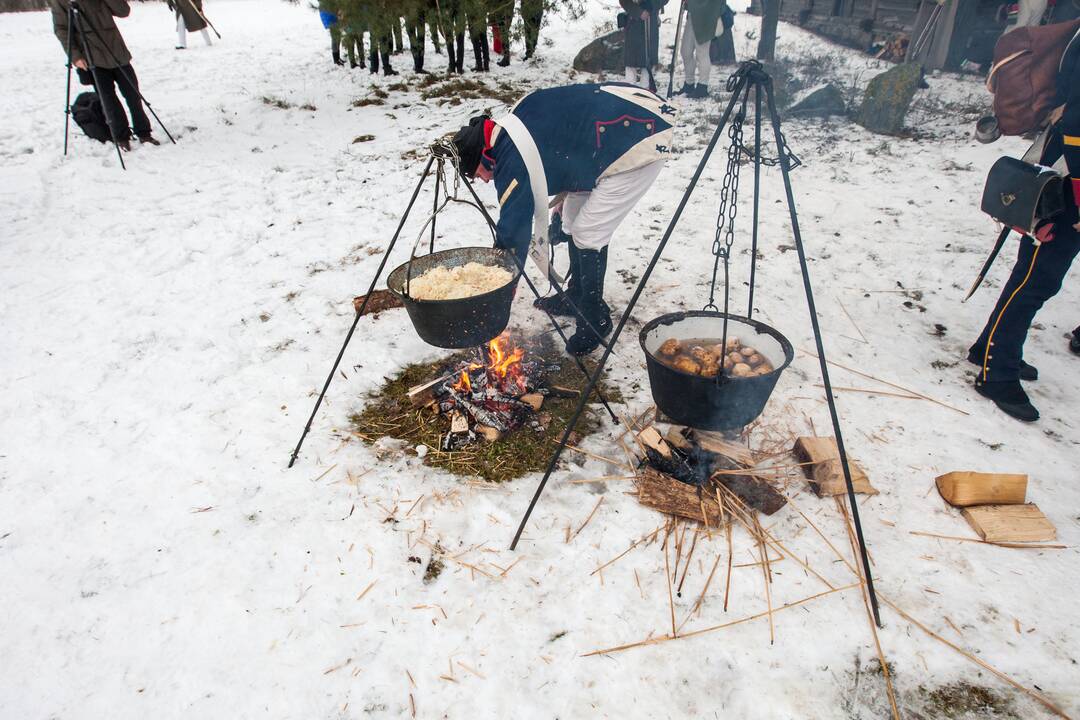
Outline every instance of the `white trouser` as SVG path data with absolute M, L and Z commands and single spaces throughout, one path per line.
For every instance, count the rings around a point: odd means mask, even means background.
M 187 48 L 187 32 L 183 17 L 178 12 L 177 17 L 177 33 L 178 37 L 177 46 L 183 48 Z M 201 32 L 205 42 L 208 46 L 213 44 L 206 28 L 204 28 Z
M 1039 25 L 1048 5 L 1047 0 L 1019 0 L 1018 5 L 1018 13 L 1015 25 L 1008 30 Z
M 708 84 L 711 71 L 711 64 L 709 52 L 710 41 L 698 45 L 690 19 L 688 14 L 685 24 L 681 47 L 681 53 L 684 66 L 684 83 L 691 85 L 696 83 L 695 78 L 700 73 L 698 80 L 701 84 Z
M 594 189 L 588 192 L 571 192 L 565 198 L 562 210 L 562 225 L 564 232 L 572 235 L 574 244 L 581 250 L 600 250 L 610 243 L 613 233 L 654 182 L 665 164 L 666 160 L 657 160 L 642 167 L 602 178 Z

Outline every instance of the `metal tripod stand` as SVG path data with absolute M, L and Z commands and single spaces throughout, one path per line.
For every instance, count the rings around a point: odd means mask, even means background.
M 755 258 L 757 250 L 757 225 L 759 210 L 760 166 L 768 163 L 761 158 L 762 98 L 766 103 L 774 135 L 779 164 L 782 173 L 794 242 L 796 247 L 825 393 L 844 477 L 863 570 L 875 622 L 881 627 L 880 615 L 849 464 L 833 394 L 813 292 L 789 174 L 796 161 L 790 156 L 781 128 L 779 115 L 776 108 L 772 80 L 757 61 L 745 61 L 728 81 L 728 88 L 732 94 L 725 111 L 665 232 L 620 319 L 570 419 L 514 535 L 510 549 L 516 549 L 526 525 L 556 466 L 585 408 L 589 394 L 597 384 L 612 352 L 668 243 L 691 197 L 719 140 L 723 135 L 737 106 L 741 104 L 743 113 L 753 90 L 756 113 L 755 144 L 751 153 L 740 142 L 736 152 L 752 156 L 755 168 L 754 199 L 754 238 L 751 256 Z
M 102 85 L 96 63 L 87 40 L 87 30 L 101 38 L 100 33 L 83 14 L 78 0 L 70 0 L 68 8 L 67 69 L 65 108 L 64 156 L 67 156 L 71 114 L 71 75 L 73 67 L 72 52 L 73 44 L 76 34 L 95 88 L 100 95 Z M 176 141 L 153 109 L 150 103 L 142 94 L 134 78 L 130 76 L 109 48 L 103 43 L 102 45 L 110 61 L 114 63 L 126 82 L 134 89 L 140 100 L 147 108 L 172 143 L 176 145 Z M 110 135 L 118 156 L 122 169 L 127 170 L 120 147 L 116 129 L 106 116 Z
M 348 346 L 364 313 L 408 218 L 428 177 L 432 174 L 434 165 L 435 184 L 433 212 L 428 222 L 431 226 L 429 250 L 434 253 L 436 230 L 436 218 L 442 208 L 449 202 L 462 203 L 476 208 L 483 216 L 494 238 L 496 231 L 496 225 L 472 185 L 462 172 L 452 145 L 445 142 L 437 142 L 430 147 L 430 156 L 426 165 L 364 297 L 356 311 L 353 321 L 290 459 L 288 467 L 293 466 Z M 605 408 L 613 422 L 619 422 L 619 418 L 594 382 L 591 382 L 583 398 L 583 404 L 593 392 Z M 512 253 L 521 275 L 536 298 L 543 297 L 527 273 L 523 259 L 516 253 Z M 556 280 L 548 277 L 555 291 L 580 317 L 581 313 Z M 565 344 L 567 338 L 564 329 L 553 315 L 545 311 L 555 331 Z M 472 200 L 458 198 L 456 191 L 451 192 L 451 182 L 456 186 L 459 182 L 465 186 Z M 571 356 L 584 376 L 591 379 L 591 375 L 581 359 L 575 356 Z M 440 186 L 445 194 L 440 204 Z M 452 181 L 447 180 L 448 171 L 453 173 Z

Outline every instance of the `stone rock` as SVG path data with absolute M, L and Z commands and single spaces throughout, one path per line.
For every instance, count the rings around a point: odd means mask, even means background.
M 846 115 L 846 104 L 841 90 L 834 85 L 829 83 L 812 91 L 789 107 L 785 114 L 792 117 L 826 117 L 834 115 Z
M 624 39 L 624 34 L 622 30 L 617 30 L 594 40 L 582 49 L 573 60 L 573 68 L 578 71 L 593 73 L 610 72 L 621 73 L 625 70 L 623 57 Z
M 923 69 L 921 65 L 916 63 L 904 63 L 896 66 L 873 78 L 867 87 L 857 119 L 858 124 L 873 132 L 892 135 L 897 135 L 903 132 L 905 115 L 919 86 Z

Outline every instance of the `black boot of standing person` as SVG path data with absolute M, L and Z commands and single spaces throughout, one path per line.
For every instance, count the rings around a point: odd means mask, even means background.
M 476 3 L 476 7 L 470 8 L 471 13 L 468 18 L 467 24 L 474 55 L 474 72 L 488 72 L 490 67 L 490 58 L 487 35 L 486 14 L 480 7 L 481 3 Z
M 1076 355 L 1080 355 L 1080 327 L 1077 327 L 1072 333 L 1069 345 L 1070 351 Z
M 602 339 L 610 333 L 612 328 L 610 309 L 603 300 L 604 278 L 606 271 L 608 250 L 605 246 L 602 250 L 578 249 L 580 275 L 579 280 L 580 286 L 578 307 L 580 314 L 577 319 L 576 333 L 567 340 L 566 350 L 570 355 L 587 355 L 601 345 Z
M 581 307 L 581 286 L 579 279 L 581 274 L 580 263 L 580 252 L 571 240 L 568 245 L 570 264 L 570 271 L 563 293 L 537 299 L 533 302 L 535 307 L 549 314 L 559 316 L 571 316 L 575 315 L 574 306 Z

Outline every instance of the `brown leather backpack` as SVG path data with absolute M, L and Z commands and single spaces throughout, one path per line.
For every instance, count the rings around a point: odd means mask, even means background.
M 987 89 L 994 95 L 993 108 L 1001 133 L 1005 135 L 1020 135 L 1039 128 L 1055 105 L 1057 72 L 1065 52 L 1071 42 L 1080 42 L 1080 19 L 1049 25 L 1020 28 L 1004 34 L 996 43 L 993 56 L 994 62 L 986 81 Z

